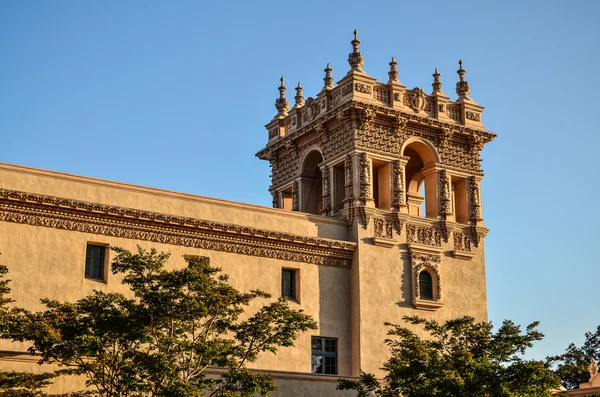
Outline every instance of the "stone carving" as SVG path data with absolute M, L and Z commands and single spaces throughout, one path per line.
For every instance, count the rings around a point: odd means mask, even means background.
M 283 117 L 287 116 L 287 112 L 289 108 L 289 101 L 285 98 L 285 94 L 286 88 L 284 84 L 284 79 L 285 78 L 281 77 L 280 82 L 281 83 L 279 88 L 278 89 L 280 93 L 280 97 L 276 99 L 275 104 L 275 106 L 278 111 L 278 116 Z
M 344 201 L 348 207 L 351 205 L 354 199 L 353 194 L 353 174 L 352 157 L 348 154 L 345 159 L 344 167 L 345 173 L 345 197 Z
M 271 193 L 273 198 L 272 201 L 273 208 L 280 208 L 280 196 L 278 191 L 276 190 L 272 190 Z
M 431 254 L 427 254 L 419 252 L 411 252 L 410 255 L 413 265 L 419 264 L 417 263 L 420 262 L 426 262 L 441 263 L 441 259 L 439 255 Z
M 459 69 L 457 72 L 459 76 L 460 81 L 456 83 L 456 92 L 459 97 L 470 99 L 469 97 L 470 89 L 469 84 L 464 78 L 466 71 L 463 69 L 462 64 L 462 60 L 459 60 Z
M 0 221 L 10 222 L 124 238 L 228 252 L 240 254 L 339 267 L 350 267 L 355 247 L 354 243 L 303 236 L 286 233 L 184 217 L 50 196 L 0 189 Z
M 401 207 L 406 205 L 405 199 L 404 174 L 404 167 L 399 160 L 394 160 L 392 163 L 392 173 L 393 195 L 393 201 L 392 205 L 395 210 L 399 211 Z
M 407 242 L 425 245 L 441 247 L 441 238 L 440 231 L 435 228 L 413 225 L 409 224 L 406 226 L 407 234 Z
M 435 275 L 435 281 L 437 293 L 436 301 L 440 301 L 442 296 L 441 293 L 442 289 L 441 284 L 441 279 L 439 273 L 438 267 L 436 264 L 426 263 L 420 263 L 414 267 L 414 271 L 413 271 L 415 279 L 414 278 L 416 297 L 420 290 L 420 277 L 419 279 L 420 272 L 426 268 L 432 271 Z
M 383 86 L 378 86 L 374 88 L 373 98 L 385 105 L 389 105 L 390 103 L 390 94 L 389 87 Z
M 477 121 L 477 122 L 481 121 L 481 114 L 477 112 L 468 111 L 468 109 L 465 114 L 466 118 L 470 120 Z
M 352 93 L 352 86 L 351 84 L 347 84 L 347 85 L 341 87 L 341 95 L 344 96 L 348 95 L 348 94 Z
M 294 181 L 292 187 L 292 211 L 299 211 L 299 185 L 298 181 Z
M 471 221 L 476 222 L 481 219 L 481 211 L 480 200 L 479 187 L 479 183 L 476 177 L 470 177 L 468 187 L 469 185 L 469 198 L 471 210 Z
M 448 105 L 447 108 L 448 112 L 448 116 L 453 120 L 457 122 L 461 122 L 462 120 L 461 113 L 461 109 L 460 105 Z
M 354 38 L 351 42 L 353 48 L 353 52 L 349 54 L 348 61 L 349 65 L 351 66 L 351 70 L 362 72 L 362 68 L 364 61 L 362 55 L 359 51 L 360 42 L 358 39 L 358 32 L 356 29 L 354 32 Z
M 390 239 L 392 238 L 392 222 L 388 220 L 379 218 L 374 218 L 374 233 L 375 237 L 378 237 Z
M 438 104 L 438 112 L 444 114 L 445 114 L 445 105 L 443 104 Z
M 355 83 L 354 84 L 354 89 L 355 91 L 367 94 L 371 94 L 372 92 L 372 86 L 368 84 L 362 83 L 357 83 L 359 82 Z
M 360 199 L 364 202 L 372 197 L 371 194 L 371 168 L 369 159 L 367 158 L 367 154 L 363 152 L 359 156 L 359 164 L 360 186 Z
M 592 381 L 598 374 L 599 369 L 597 364 L 593 357 L 590 359 L 590 363 L 588 367 L 588 370 L 590 374 L 589 382 L 593 382 Z
M 427 100 L 427 96 L 424 90 L 420 88 L 416 87 L 409 91 L 408 90 L 404 98 L 404 105 L 412 108 L 417 113 L 425 109 L 426 104 Z
M 399 93 L 394 93 L 394 101 L 399 102 L 403 101 L 402 100 L 401 94 Z
M 322 207 L 321 214 L 326 216 L 330 216 L 331 208 L 330 183 L 330 169 L 328 165 L 322 165 L 320 169 L 322 173 Z
M 270 130 L 269 131 L 269 139 L 276 137 L 278 134 L 278 128 L 274 128 Z
M 439 176 L 439 185 L 440 207 L 440 211 L 439 211 L 441 215 L 446 215 L 451 213 L 451 194 L 450 179 L 446 170 L 441 170 Z
M 308 98 L 307 102 L 306 100 L 306 105 L 303 112 L 305 117 L 304 121 L 308 122 L 314 120 L 321 111 L 321 109 L 317 102 L 312 98 Z
M 454 250 L 459 251 L 466 252 L 470 252 L 472 251 L 471 244 L 471 239 L 469 234 L 467 234 L 459 232 L 454 232 L 453 234 L 454 246 Z

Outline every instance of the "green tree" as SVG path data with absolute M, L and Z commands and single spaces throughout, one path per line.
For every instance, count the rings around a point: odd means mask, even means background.
M 175 270 L 164 269 L 170 254 L 144 250 L 138 247 L 136 254 L 120 248 L 112 248 L 117 254 L 112 264 L 112 272 L 121 276 L 124 284 L 132 291 L 131 297 L 116 293 L 96 292 L 74 303 L 43 300 L 46 310 L 30 315 L 31 324 L 29 338 L 34 343 L 30 351 L 42 354 L 42 362 L 56 362 L 61 366 L 60 374 L 85 375 L 87 386 L 99 395 L 108 397 L 161 396 L 216 396 L 220 397 L 251 396 L 255 393 L 265 396 L 276 388 L 269 375 L 248 371 L 246 364 L 255 360 L 260 353 L 268 351 L 274 353 L 282 346 L 291 346 L 299 333 L 316 328 L 316 322 L 301 310 L 291 310 L 286 300 L 280 299 L 263 306 L 246 319 L 241 319 L 246 307 L 256 298 L 270 298 L 268 294 L 258 290 L 242 293 L 229 284 L 227 275 L 223 274 L 204 257 L 186 256 L 187 268 Z M 219 377 L 206 376 L 206 368 L 215 366 L 225 369 Z
M 550 362 L 523 359 L 523 353 L 544 336 L 536 328 L 539 323 L 531 323 L 522 334 L 520 327 L 506 320 L 494 334 L 491 323 L 475 323 L 473 318 L 465 317 L 449 320 L 442 324 L 415 316 L 403 317 L 407 323 L 422 327 L 427 335 L 423 339 L 406 327 L 388 324 L 391 328 L 388 332 L 390 338 L 385 340 L 391 352 L 391 358 L 382 366 L 385 376 L 380 382 L 371 374 L 362 373 L 360 381 L 339 380 L 338 389 L 358 391 L 358 397 L 365 397 L 373 393 L 377 396 L 386 397 L 399 396 L 414 397 L 501 397 L 550 396 L 549 390 L 559 384 L 551 369 Z
M 598 362 L 600 362 L 600 326 L 598 326 L 595 332 L 585 332 L 585 340 L 582 346 L 577 346 L 572 343 L 568 346 L 564 354 L 553 358 L 559 362 L 555 373 L 560 377 L 563 385 L 568 389 L 575 389 L 579 388 L 579 384 L 588 383 L 590 375 L 588 369 L 590 359 L 594 358 Z

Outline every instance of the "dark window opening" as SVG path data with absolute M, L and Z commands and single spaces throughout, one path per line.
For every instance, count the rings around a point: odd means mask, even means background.
M 85 273 L 85 277 L 100 280 L 104 280 L 104 266 L 106 246 L 92 245 L 88 243 L 86 252 Z
M 312 350 L 311 365 L 311 373 L 332 374 L 337 374 L 337 339 L 333 338 L 313 337 L 311 339 Z
M 420 299 L 429 300 L 433 300 L 433 286 L 432 277 L 428 271 L 423 270 L 419 275 L 419 286 L 420 292 L 419 290 Z
M 296 271 L 291 269 L 282 269 L 282 297 L 286 297 L 292 299 L 296 299 Z

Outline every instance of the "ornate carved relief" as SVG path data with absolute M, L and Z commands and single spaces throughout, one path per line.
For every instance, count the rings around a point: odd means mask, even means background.
M 322 178 L 322 189 L 323 193 L 322 198 L 322 209 L 321 213 L 326 216 L 330 216 L 331 208 L 330 184 L 330 168 L 326 165 L 321 166 Z
M 379 218 L 374 218 L 374 236 L 383 238 L 392 239 L 392 222 L 388 220 Z
M 441 247 L 441 238 L 440 231 L 435 228 L 409 224 L 406 226 L 407 234 L 407 242 L 412 243 L 432 246 Z
M 448 175 L 446 170 L 441 170 L 439 176 L 439 185 L 440 208 L 439 213 L 441 217 L 441 234 L 444 241 L 447 242 L 449 237 L 449 232 L 447 226 L 447 216 L 451 211 L 451 190 L 450 179 Z
M 360 195 L 359 199 L 364 202 L 372 197 L 371 194 L 371 168 L 369 159 L 367 158 L 367 154 L 363 152 L 359 156 L 359 164 L 360 186 Z
M 273 190 L 271 191 L 272 197 L 272 202 L 273 208 L 281 208 L 280 205 L 280 195 L 278 191 L 277 190 Z
M 392 163 L 392 172 L 393 194 L 393 208 L 398 211 L 399 211 L 401 207 L 406 205 L 404 181 L 404 167 L 399 160 L 394 160 Z
M 354 83 L 354 89 L 355 91 L 367 94 L 371 94 L 372 92 L 372 86 L 368 84 L 355 82 L 357 83 Z
M 390 103 L 390 94 L 389 87 L 385 86 L 381 85 L 383 86 L 376 86 L 374 89 L 373 97 L 378 101 L 384 104 L 385 105 L 389 105 Z
M 347 206 L 351 206 L 354 199 L 353 194 L 353 174 L 352 157 L 348 154 L 345 159 L 344 167 L 345 173 L 345 197 L 344 201 Z
M 471 210 L 471 221 L 476 222 L 481 219 L 481 211 L 480 200 L 479 187 L 479 183 L 476 177 L 470 177 L 468 187 L 469 185 L 469 198 Z
M 294 181 L 292 187 L 292 211 L 299 211 L 299 185 L 298 181 Z
M 295 235 L 292 234 L 184 217 L 62 198 L 1 189 L 0 194 L 0 221 L 9 222 L 124 238 L 199 248 L 248 255 L 340 267 L 350 267 L 355 244 L 341 241 Z
M 414 284 L 413 293 L 413 299 L 419 299 L 420 283 L 419 275 L 423 269 L 427 269 L 434 273 L 435 277 L 435 280 L 437 296 L 434 296 L 434 300 L 438 301 L 442 299 L 442 285 L 438 266 L 441 261 L 439 255 L 431 255 L 419 253 L 411 253 L 411 261 L 413 269 Z
M 427 96 L 424 90 L 420 88 L 416 87 L 411 90 L 406 92 L 404 99 L 404 105 L 413 109 L 417 113 L 425 109 L 427 101 Z
M 459 105 L 447 105 L 447 111 L 449 118 L 457 122 L 461 122 L 462 121 L 461 112 L 461 106 Z
M 481 120 L 481 114 L 477 112 L 469 111 L 467 110 L 465 114 L 467 119 L 474 121 L 480 122 Z
M 454 246 L 454 250 L 459 251 L 466 252 L 470 252 L 472 251 L 471 244 L 471 238 L 469 234 L 467 234 L 459 232 L 454 232 L 453 234 Z

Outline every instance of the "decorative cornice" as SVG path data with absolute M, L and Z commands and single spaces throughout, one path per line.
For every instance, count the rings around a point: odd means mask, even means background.
M 11 222 L 115 237 L 149 241 L 247 255 L 346 268 L 350 268 L 356 244 L 350 242 L 298 235 L 173 215 L 88 202 L 6 189 L 0 189 L 0 221 Z

